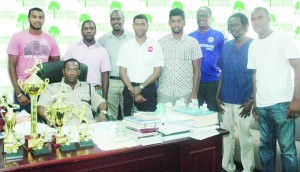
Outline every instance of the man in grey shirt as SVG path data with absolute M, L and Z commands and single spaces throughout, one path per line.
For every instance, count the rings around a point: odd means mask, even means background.
M 116 65 L 118 57 L 119 50 L 121 46 L 124 43 L 133 38 L 134 38 L 134 34 L 129 32 L 126 30 L 124 30 L 124 17 L 123 13 L 119 10 L 115 10 L 111 12 L 110 17 L 110 22 L 112 27 L 112 31 L 107 33 L 101 37 L 100 36 L 99 43 L 108 51 L 112 69 L 110 72 L 109 82 L 108 97 L 107 101 L 108 103 L 108 113 L 112 115 L 116 120 L 118 116 L 118 107 L 120 104 L 121 108 L 121 114 L 123 119 L 123 93 L 124 85 L 120 78 L 119 73 L 119 66 Z

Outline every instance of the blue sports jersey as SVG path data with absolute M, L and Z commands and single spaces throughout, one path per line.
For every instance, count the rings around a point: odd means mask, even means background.
M 221 100 L 226 103 L 235 104 L 242 104 L 249 100 L 251 96 L 252 92 L 252 78 L 253 70 L 247 69 L 248 57 L 248 50 L 249 46 L 253 39 L 249 39 L 238 49 L 236 48 L 236 44 L 235 40 L 228 41 L 224 45 L 223 51 L 220 57 L 218 62 L 218 66 L 222 69 L 222 81 L 220 93 L 219 95 Z
M 219 67 L 217 66 L 217 62 L 222 50 L 224 42 L 224 36 L 222 32 L 221 32 L 211 28 L 203 34 L 198 30 L 194 31 L 188 35 L 198 40 L 199 43 L 202 51 L 203 56 L 201 60 L 201 76 L 200 81 L 203 82 L 213 82 L 218 81 L 219 76 L 221 71 Z

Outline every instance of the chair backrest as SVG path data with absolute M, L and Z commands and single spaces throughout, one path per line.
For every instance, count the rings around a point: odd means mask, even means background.
M 49 62 L 43 63 L 43 67 L 42 69 L 38 71 L 37 75 L 43 80 L 46 78 L 49 78 L 49 83 L 61 82 L 61 80 L 63 76 L 62 70 L 64 63 L 64 61 L 53 61 Z M 80 63 L 80 67 L 81 73 L 78 79 L 81 81 L 86 81 L 88 68 L 86 64 Z

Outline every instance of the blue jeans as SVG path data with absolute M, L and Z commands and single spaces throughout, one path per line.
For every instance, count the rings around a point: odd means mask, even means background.
M 277 139 L 281 150 L 282 170 L 284 172 L 296 172 L 298 169 L 297 158 L 297 154 L 295 144 L 295 120 L 286 118 L 287 114 L 287 110 L 290 102 L 286 102 L 280 103 L 270 106 L 264 107 L 258 107 L 257 110 L 259 123 L 260 137 L 259 155 L 261 160 L 263 172 L 271 172 L 275 171 L 276 155 L 276 139 Z

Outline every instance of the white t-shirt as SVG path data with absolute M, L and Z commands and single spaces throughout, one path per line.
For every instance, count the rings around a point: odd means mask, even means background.
M 153 73 L 154 69 L 154 67 L 164 66 L 164 59 L 161 46 L 160 47 L 159 43 L 150 38 L 147 38 L 145 42 L 141 45 L 137 42 L 135 38 L 127 42 L 122 45 L 119 52 L 117 63 L 118 66 L 123 66 L 121 67 L 127 68 L 127 75 L 129 78 L 130 82 L 142 83 Z
M 281 32 L 274 31 L 271 35 L 264 39 L 257 39 L 252 42 L 249 47 L 248 56 L 248 69 L 256 69 L 256 84 L 257 88 L 256 99 L 257 107 L 264 107 L 273 105 L 278 103 L 291 101 L 294 94 L 292 74 L 291 76 L 292 68 L 288 59 L 296 58 L 300 58 L 300 53 L 296 46 L 295 42 L 291 36 Z

